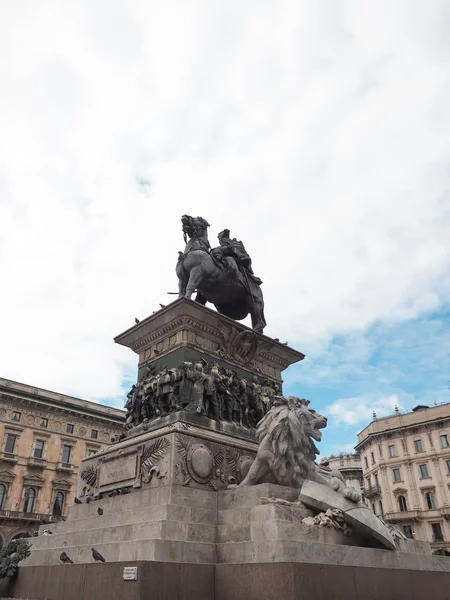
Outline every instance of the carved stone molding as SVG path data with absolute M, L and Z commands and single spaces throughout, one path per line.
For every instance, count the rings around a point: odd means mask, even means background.
M 201 441 L 186 435 L 176 434 L 177 461 L 175 467 L 175 474 L 180 477 L 180 483 L 187 486 L 193 481 L 199 484 L 207 485 L 215 490 L 224 489 L 231 484 L 237 484 L 241 482 L 247 473 L 254 459 L 250 454 L 237 448 L 215 442 Z
M 235 364 L 249 365 L 264 372 L 269 376 L 268 367 L 279 371 L 304 358 L 303 354 L 266 336 L 257 333 L 243 325 L 195 302 L 181 298 L 137 324 L 115 338 L 116 342 L 130 348 L 140 355 L 141 364 L 157 356 L 162 356 L 173 349 L 188 345 L 210 353 L 220 358 L 225 356 Z M 173 344 L 169 339 L 181 332 Z M 200 344 L 195 338 L 196 333 L 203 340 Z M 279 373 L 273 373 L 272 377 L 279 377 Z
M 165 478 L 166 473 L 161 473 L 159 463 L 169 450 L 171 445 L 169 439 L 165 438 L 159 438 L 142 447 L 141 454 L 139 471 L 140 483 L 149 484 L 154 476 L 159 479 Z M 134 488 L 139 486 L 135 483 Z

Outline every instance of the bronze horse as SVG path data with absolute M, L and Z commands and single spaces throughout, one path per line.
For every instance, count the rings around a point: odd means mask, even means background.
M 208 301 L 215 305 L 218 312 L 236 320 L 242 320 L 249 314 L 251 315 L 252 327 L 256 332 L 262 333 L 266 324 L 264 316 L 264 301 L 261 289 L 246 272 L 242 273 L 227 269 L 225 264 L 220 264 L 210 253 L 211 249 L 207 234 L 208 223 L 204 218 L 184 215 L 182 219 L 184 238 L 187 243 L 183 254 L 180 251 L 176 271 L 179 281 L 179 297 L 185 297 L 190 299 L 196 289 L 198 293 L 195 300 L 204 305 Z

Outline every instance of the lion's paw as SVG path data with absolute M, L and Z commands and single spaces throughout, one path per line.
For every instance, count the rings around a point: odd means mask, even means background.
M 357 503 L 361 501 L 361 495 L 355 488 L 349 487 L 344 487 L 342 490 L 342 494 L 343 494 L 345 498 L 353 502 Z

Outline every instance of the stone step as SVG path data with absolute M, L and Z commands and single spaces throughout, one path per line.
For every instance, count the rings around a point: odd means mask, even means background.
M 165 520 L 181 521 L 211 525 L 215 525 L 217 517 L 216 511 L 211 511 L 206 509 L 194 507 L 189 507 L 171 504 L 147 506 L 139 510 L 130 510 L 121 512 L 98 515 L 95 511 L 94 515 L 82 518 L 72 521 L 61 522 L 50 527 L 51 531 L 56 534 L 80 531 L 85 529 L 96 528 L 113 527 L 117 525 L 123 525 L 142 522 L 160 520 Z M 41 531 L 50 526 L 46 525 L 41 527 Z
M 309 509 L 303 506 L 299 507 L 285 505 L 281 505 L 274 503 L 261 504 L 251 507 L 232 508 L 222 509 L 218 511 L 218 518 L 217 523 L 221 525 L 243 523 L 248 523 L 251 521 L 259 521 L 271 519 L 288 521 L 289 522 L 299 522 L 305 517 L 314 515 L 315 513 Z
M 107 562 L 134 561 L 142 560 L 153 561 L 195 563 L 216 563 L 216 545 L 210 543 L 177 541 L 173 540 L 154 540 L 143 539 L 123 542 L 99 544 L 94 547 L 104 557 Z M 94 562 L 90 546 L 80 545 L 70 545 L 62 548 L 41 549 L 33 551 L 29 557 L 21 562 L 21 566 L 46 565 L 61 564 L 60 556 L 62 549 L 76 564 Z M 69 569 L 71 564 L 64 567 Z
M 282 540 L 298 542 L 306 540 L 324 544 L 340 544 L 345 545 L 349 544 L 349 538 L 340 531 L 333 528 L 320 527 L 307 525 L 300 522 L 284 521 L 269 519 L 235 524 L 219 525 L 217 529 L 218 530 L 217 539 L 219 543 L 246 542 L 253 542 L 257 543 L 269 540 Z
M 444 570 L 450 572 L 450 566 L 436 558 L 445 559 L 445 557 L 439 557 L 415 553 L 409 553 L 362 547 L 319 543 L 311 541 L 268 540 L 259 542 L 241 542 L 221 543 L 217 544 L 217 562 L 230 564 L 249 563 L 266 563 L 270 562 L 289 563 L 295 562 L 304 563 L 329 564 L 339 566 L 368 567 L 372 568 L 376 566 L 391 569 L 424 570 L 437 571 Z
M 197 489 L 179 485 L 161 485 L 159 486 L 133 490 L 131 493 L 109 497 L 104 497 L 100 500 L 92 501 L 88 504 L 75 504 L 69 507 L 67 522 L 71 522 L 81 518 L 85 518 L 96 515 L 97 508 L 101 507 L 105 515 L 132 510 L 139 510 L 147 506 L 166 504 L 172 504 L 189 507 L 193 506 L 209 510 L 217 511 L 217 493 L 214 491 Z
M 57 533 L 52 535 L 33 538 L 33 551 L 51 548 L 60 548 L 61 552 L 65 548 L 65 544 L 73 546 L 96 546 L 103 543 L 113 543 L 117 542 L 147 539 L 155 539 L 214 543 L 216 539 L 216 526 L 169 520 L 156 520 L 131 524 L 91 528 L 65 533 Z

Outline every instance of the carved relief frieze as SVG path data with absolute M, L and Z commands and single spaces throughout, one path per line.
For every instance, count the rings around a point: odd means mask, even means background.
M 227 445 L 201 440 L 182 434 L 177 434 L 176 438 L 177 460 L 175 467 L 175 475 L 181 484 L 187 486 L 194 482 L 208 486 L 216 490 L 223 489 L 232 484 L 238 484 L 243 480 L 254 459 L 250 453 Z
M 85 497 L 95 495 L 96 491 L 98 487 L 99 477 L 99 464 L 94 462 L 89 464 L 82 468 L 79 474 L 80 483 L 79 490 L 79 497 Z
M 144 348 L 153 342 L 166 337 L 170 334 L 174 335 L 173 334 L 174 330 L 183 326 L 184 321 L 185 317 L 178 317 L 169 323 L 138 340 L 131 346 L 134 352 L 139 353 L 141 348 Z
M 150 442 L 141 448 L 141 454 L 139 474 L 140 483 L 149 484 L 155 476 L 158 479 L 163 479 L 167 474 L 167 470 L 161 473 L 161 461 L 170 449 L 170 441 L 166 438 L 159 438 Z M 134 487 L 139 487 L 136 483 Z
M 250 364 L 258 348 L 258 337 L 253 331 L 247 330 L 241 331 L 229 324 L 218 321 L 218 327 L 223 343 L 219 351 L 225 358 L 229 358 L 245 364 Z

